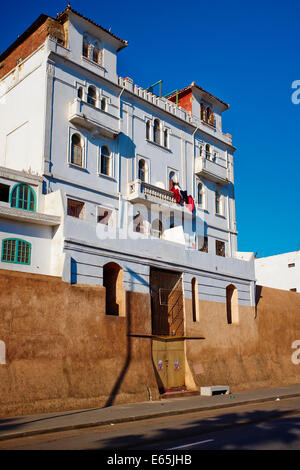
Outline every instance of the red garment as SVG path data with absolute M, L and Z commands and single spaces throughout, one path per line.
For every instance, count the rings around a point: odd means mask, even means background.
M 188 209 L 191 210 L 189 211 L 193 213 L 194 211 L 195 206 L 193 197 L 190 194 L 188 197 Z
M 181 197 L 179 189 L 178 189 L 173 186 L 171 189 L 171 190 L 173 193 L 174 198 L 176 202 L 177 203 L 179 204 L 181 200 Z

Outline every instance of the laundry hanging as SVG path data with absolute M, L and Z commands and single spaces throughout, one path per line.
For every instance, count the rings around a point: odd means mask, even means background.
M 194 200 L 192 196 L 187 194 L 187 191 L 181 189 L 178 183 L 173 182 L 173 186 L 171 189 L 172 193 L 173 191 L 173 196 L 176 202 L 176 203 L 181 205 L 186 204 L 189 211 L 193 213 L 195 209 L 195 205 Z

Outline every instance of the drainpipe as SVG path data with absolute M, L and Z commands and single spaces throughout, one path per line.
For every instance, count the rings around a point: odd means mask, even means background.
M 199 128 L 197 125 L 196 128 L 193 133 L 192 135 L 193 141 L 193 149 L 194 153 L 193 164 L 192 172 L 193 176 L 193 194 L 194 202 L 196 197 L 195 188 L 195 164 L 196 152 L 195 139 L 195 135 L 197 131 Z M 194 238 L 195 249 L 197 246 L 197 233 L 196 231 Z M 197 224 L 196 222 L 196 226 L 197 228 Z M 196 209 L 196 213 L 197 214 L 197 211 Z M 196 217 L 198 216 L 196 215 Z

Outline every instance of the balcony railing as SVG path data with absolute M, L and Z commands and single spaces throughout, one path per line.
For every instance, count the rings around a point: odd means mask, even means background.
M 220 184 L 227 184 L 229 181 L 228 173 L 228 169 L 218 163 L 213 161 L 206 157 L 202 156 L 195 159 L 195 172 L 196 174 L 205 178 L 211 181 L 216 182 Z
M 176 202 L 173 196 L 172 192 L 164 189 L 139 180 L 135 180 L 129 184 L 128 195 L 128 199 L 132 202 L 136 202 L 147 203 L 145 202 L 154 203 L 165 203 L 169 204 L 176 205 Z
M 80 126 L 90 130 L 96 134 L 98 133 L 107 137 L 112 138 L 116 136 L 120 133 L 119 126 L 119 118 L 90 104 L 83 101 L 78 98 L 69 104 L 69 121 L 72 123 Z

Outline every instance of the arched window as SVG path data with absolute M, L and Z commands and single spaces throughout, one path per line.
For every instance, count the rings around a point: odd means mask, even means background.
M 36 196 L 34 190 L 30 186 L 26 184 L 20 183 L 15 186 L 12 190 L 11 195 L 11 207 L 31 211 L 36 211 Z
M 82 145 L 81 138 L 79 134 L 74 134 L 72 135 L 71 144 L 71 163 L 78 166 L 83 166 L 83 150 Z
M 146 123 L 146 139 L 149 140 L 150 140 L 150 123 L 149 119 Z
M 174 171 L 170 171 L 169 174 L 169 188 L 170 192 L 173 187 L 173 184 L 175 176 L 175 172 Z
M 154 122 L 153 132 L 153 136 L 154 142 L 160 145 L 161 142 L 160 137 L 160 121 L 157 119 L 155 119 Z
M 216 191 L 215 194 L 215 213 L 217 214 L 221 214 L 221 195 L 219 191 Z
M 99 63 L 100 53 L 99 49 L 97 45 L 95 45 L 93 49 L 93 61 L 97 63 Z
M 235 323 L 236 325 L 239 321 L 238 304 L 238 292 L 235 286 L 231 284 L 231 285 L 227 286 L 226 289 L 226 299 L 227 319 L 227 323 L 230 324 Z
M 191 282 L 192 292 L 192 308 L 193 322 L 199 321 L 199 309 L 198 290 L 198 282 L 196 278 L 193 278 Z
M 123 269 L 117 264 L 112 262 L 107 264 L 103 266 L 103 285 L 106 290 L 106 315 L 125 316 L 125 295 L 123 285 Z
M 78 98 L 81 100 L 82 100 L 83 96 L 83 91 L 82 87 L 79 87 L 77 93 Z
M 134 217 L 133 220 L 133 228 L 135 232 L 141 233 L 145 233 L 145 223 L 144 225 L 145 220 L 143 216 L 142 216 L 139 211 Z
M 157 219 L 155 219 L 152 223 L 151 228 L 151 232 L 154 237 L 158 238 L 162 238 L 164 230 L 163 224 L 161 220 Z
M 101 149 L 101 154 L 100 169 L 100 173 L 104 175 L 111 176 L 111 155 L 109 150 L 108 147 L 104 146 L 102 146 Z
M 147 165 L 144 159 L 140 159 L 139 162 L 138 177 L 142 182 L 146 182 L 147 180 Z
M 208 144 L 206 144 L 205 149 L 205 155 L 207 159 L 210 159 L 211 155 L 210 145 Z
M 30 265 L 31 261 L 31 245 L 30 243 L 20 239 L 6 239 L 2 241 L 2 249 L 1 262 Z
M 84 37 L 83 44 L 82 55 L 87 58 L 88 58 L 89 54 L 89 43 L 87 39 L 85 38 Z
M 92 104 L 90 105 L 96 106 L 96 89 L 95 87 L 90 85 L 88 88 L 87 101 L 87 103 Z
M 207 122 L 211 121 L 210 120 L 211 114 L 211 110 L 209 106 L 206 108 L 206 112 L 205 117 Z
M 203 185 L 202 183 L 198 183 L 197 188 L 197 195 L 198 205 L 201 207 L 203 207 L 204 203 L 204 196 Z
M 164 131 L 164 147 L 168 148 L 168 131 L 166 128 Z

